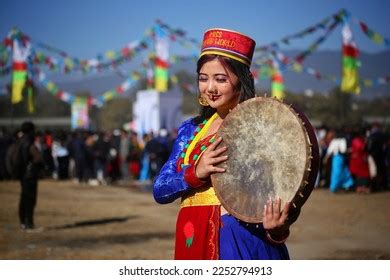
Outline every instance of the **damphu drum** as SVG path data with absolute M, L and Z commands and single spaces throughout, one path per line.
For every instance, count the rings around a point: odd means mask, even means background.
M 291 201 L 291 212 L 300 209 L 307 199 L 313 189 L 318 170 L 319 160 L 318 145 L 314 130 L 305 115 L 292 107 L 274 98 L 258 97 L 247 100 L 235 107 L 226 117 L 218 130 L 217 135 L 222 137 L 221 145 L 229 147 L 225 153 L 229 159 L 217 166 L 225 168 L 226 172 L 212 174 L 211 179 L 216 193 L 221 203 L 229 213 L 241 220 L 250 223 L 258 223 L 262 221 L 263 207 L 270 198 L 275 200 L 279 196 L 284 203 Z

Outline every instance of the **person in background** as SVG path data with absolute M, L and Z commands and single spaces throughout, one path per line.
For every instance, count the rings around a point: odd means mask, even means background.
M 56 177 L 60 180 L 64 180 L 69 179 L 69 152 L 67 148 L 66 141 L 66 134 L 63 132 L 61 132 L 56 140 L 53 141 L 52 150 L 52 156 L 54 161 L 55 171 L 55 177 Z
M 328 148 L 324 159 L 325 165 L 331 160 L 330 191 L 334 193 L 341 189 L 348 191 L 352 189 L 354 184 L 353 179 L 349 170 L 347 158 L 346 156 L 347 152 L 347 141 L 341 131 L 337 131 L 335 136 L 330 143 Z
M 372 185 L 373 191 L 382 191 L 387 189 L 387 170 L 385 162 L 385 150 L 386 140 L 385 135 L 382 131 L 380 125 L 377 123 L 373 123 L 370 133 L 368 137 L 367 149 L 369 153 L 372 157 L 374 161 L 376 168 L 376 174 L 372 181 Z
M 355 136 L 352 140 L 351 147 L 351 153 L 350 157 L 349 166 L 350 171 L 354 178 L 356 191 L 358 193 L 362 193 L 366 194 L 370 193 L 370 189 L 369 185 L 370 181 L 370 175 L 368 162 L 368 158 L 369 154 L 368 155 L 367 148 L 365 138 L 365 133 L 363 129 L 359 130 Z
M 130 148 L 130 141 L 129 136 L 127 131 L 121 129 L 120 133 L 119 154 L 119 158 L 120 164 L 119 162 L 120 167 L 121 177 L 124 181 L 129 179 L 129 163 L 128 159 Z
M 150 158 L 148 151 L 147 152 L 146 147 L 147 143 L 154 137 L 150 134 L 146 133 L 143 136 L 143 138 L 141 150 L 142 150 L 141 157 L 141 165 L 140 178 L 140 182 L 144 183 L 150 180 Z
M 19 205 L 19 214 L 20 226 L 22 230 L 35 230 L 34 216 L 34 212 L 37 201 L 38 187 L 38 180 L 40 172 L 43 166 L 43 159 L 41 153 L 34 144 L 35 138 L 35 125 L 31 122 L 24 122 L 21 126 L 21 130 L 23 134 L 22 138 L 20 140 L 20 151 L 22 162 L 21 168 L 23 168 L 19 174 L 22 174 L 20 178 L 21 190 Z

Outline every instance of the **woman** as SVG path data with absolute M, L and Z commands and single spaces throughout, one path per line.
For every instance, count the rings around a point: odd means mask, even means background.
M 331 165 L 330 188 L 330 192 L 335 193 L 341 189 L 348 191 L 352 189 L 354 184 L 353 179 L 349 170 L 348 166 L 348 162 L 346 157 L 347 151 L 347 141 L 340 131 L 337 131 L 334 139 L 330 142 L 324 161 L 326 164 L 331 158 Z
M 370 174 L 369 170 L 368 157 L 369 155 L 367 151 L 366 142 L 364 136 L 366 131 L 362 130 L 357 133 L 357 135 L 352 139 L 351 148 L 351 154 L 350 158 L 349 167 L 351 173 L 355 180 L 356 193 L 360 193 L 367 194 L 371 192 L 369 186 Z
M 227 156 L 221 156 L 227 147 L 216 147 L 223 140 L 214 136 L 224 119 L 237 104 L 255 96 L 253 77 L 249 69 L 255 45 L 254 41 L 250 38 L 237 32 L 221 29 L 212 29 L 205 32 L 200 58 L 197 66 L 199 93 L 199 102 L 201 106 L 201 112 L 199 116 L 184 122 L 179 129 L 177 138 L 168 161 L 163 167 L 154 184 L 154 197 L 158 203 L 169 203 L 180 197 L 181 201 L 181 209 L 179 213 L 176 228 L 175 259 L 288 259 L 289 255 L 284 242 L 289 234 L 289 224 L 287 220 L 289 203 L 280 214 L 281 200 L 269 201 L 263 211 L 263 224 L 248 224 L 238 220 L 227 213 L 216 196 L 210 180 L 210 174 L 226 171 L 216 165 L 227 160 Z

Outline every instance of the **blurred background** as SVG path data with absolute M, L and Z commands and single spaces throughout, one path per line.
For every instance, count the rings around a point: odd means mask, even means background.
M 390 1 L 308 0 L 286 1 L 244 0 L 239 2 L 231 0 L 163 1 L 88 0 L 51 1 L 47 0 L 25 1 L 2 0 L 0 6 L 0 180 L 2 200 L 11 203 L 3 206 L 1 221 L 6 231 L 5 240 L 10 244 L 17 238 L 15 247 L 2 244 L 3 258 L 22 258 L 27 251 L 31 258 L 104 258 L 106 256 L 81 250 L 74 254 L 69 251 L 53 253 L 58 246 L 74 246 L 55 237 L 57 230 L 81 229 L 73 239 L 78 248 L 85 248 L 100 240 L 82 237 L 84 227 L 110 224 L 109 235 L 119 234 L 115 225 L 130 222 L 147 213 L 150 224 L 143 218 L 140 226 L 155 226 L 161 217 L 150 213 L 155 206 L 150 197 L 151 182 L 167 159 L 181 121 L 198 114 L 196 64 L 204 32 L 213 27 L 232 29 L 248 35 L 257 42 L 251 70 L 254 76 L 257 94 L 278 97 L 304 111 L 315 128 L 321 151 L 321 169 L 316 185 L 318 191 L 313 200 L 326 208 L 329 202 L 340 207 L 333 214 L 346 211 L 352 219 L 337 221 L 345 227 L 331 232 L 322 228 L 331 235 L 350 235 L 346 226 L 361 221 L 356 229 L 377 228 L 370 234 L 356 238 L 354 243 L 342 251 L 302 253 L 313 244 L 301 248 L 300 238 L 293 240 L 293 256 L 300 258 L 390 258 L 390 248 L 380 249 L 388 234 L 388 197 L 390 158 L 390 16 Z M 45 162 L 42 205 L 51 209 L 48 214 L 40 208 L 37 219 L 51 229 L 45 236 L 49 241 L 42 250 L 38 239 L 33 242 L 13 234 L 17 227 L 12 208 L 18 197 L 11 176 L 6 167 L 6 151 L 18 137 L 20 126 L 27 119 L 37 126 L 36 145 L 40 148 Z M 331 189 L 331 161 L 338 148 L 329 149 L 333 140 L 345 139 L 347 148 L 343 153 L 349 157 L 355 152 L 371 162 L 368 181 L 365 186 L 355 183 L 346 189 L 360 194 L 379 193 L 371 198 L 347 198 L 346 202 L 328 195 L 329 190 L 337 194 L 341 189 Z M 164 208 L 170 220 L 164 221 L 172 230 L 166 231 L 162 224 L 158 234 L 122 233 L 116 238 L 109 238 L 105 241 L 118 247 L 116 252 L 106 258 L 171 258 L 175 208 Z M 133 186 L 139 193 L 130 196 L 138 199 L 130 215 L 127 208 L 128 198 L 121 188 L 117 194 L 108 189 L 96 191 L 93 201 L 83 187 L 110 186 Z M 165 244 L 156 255 L 144 255 L 138 241 L 146 241 L 153 250 L 162 239 Z M 359 214 L 374 213 L 377 202 L 385 208 L 379 216 L 367 216 L 367 220 L 359 220 Z M 55 182 L 70 204 L 64 204 L 51 187 Z M 136 244 L 135 254 L 121 251 L 121 244 Z M 358 249 L 369 239 L 378 241 L 373 248 Z M 93 212 L 83 212 L 86 201 L 93 204 Z M 123 208 L 117 209 L 107 202 L 107 196 Z M 346 161 L 346 165 L 355 179 L 353 163 Z M 340 246 L 338 238 L 322 246 Z M 77 200 L 73 196 L 73 191 L 83 189 Z M 316 221 L 316 216 L 306 216 L 306 221 Z M 298 226 L 296 230 L 305 237 L 305 231 Z M 62 213 L 56 212 L 55 205 L 61 205 Z M 313 212 L 319 214 L 312 203 Z M 56 215 L 67 218 L 57 220 Z

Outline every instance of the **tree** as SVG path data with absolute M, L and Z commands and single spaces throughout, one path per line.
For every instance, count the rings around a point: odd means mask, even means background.
M 99 110 L 95 117 L 96 121 L 96 128 L 103 130 L 111 130 L 117 128 L 122 128 L 123 124 L 127 123 L 132 120 L 132 102 L 127 98 L 115 98 L 105 103 L 103 107 L 99 109 L 93 109 L 95 110 Z

